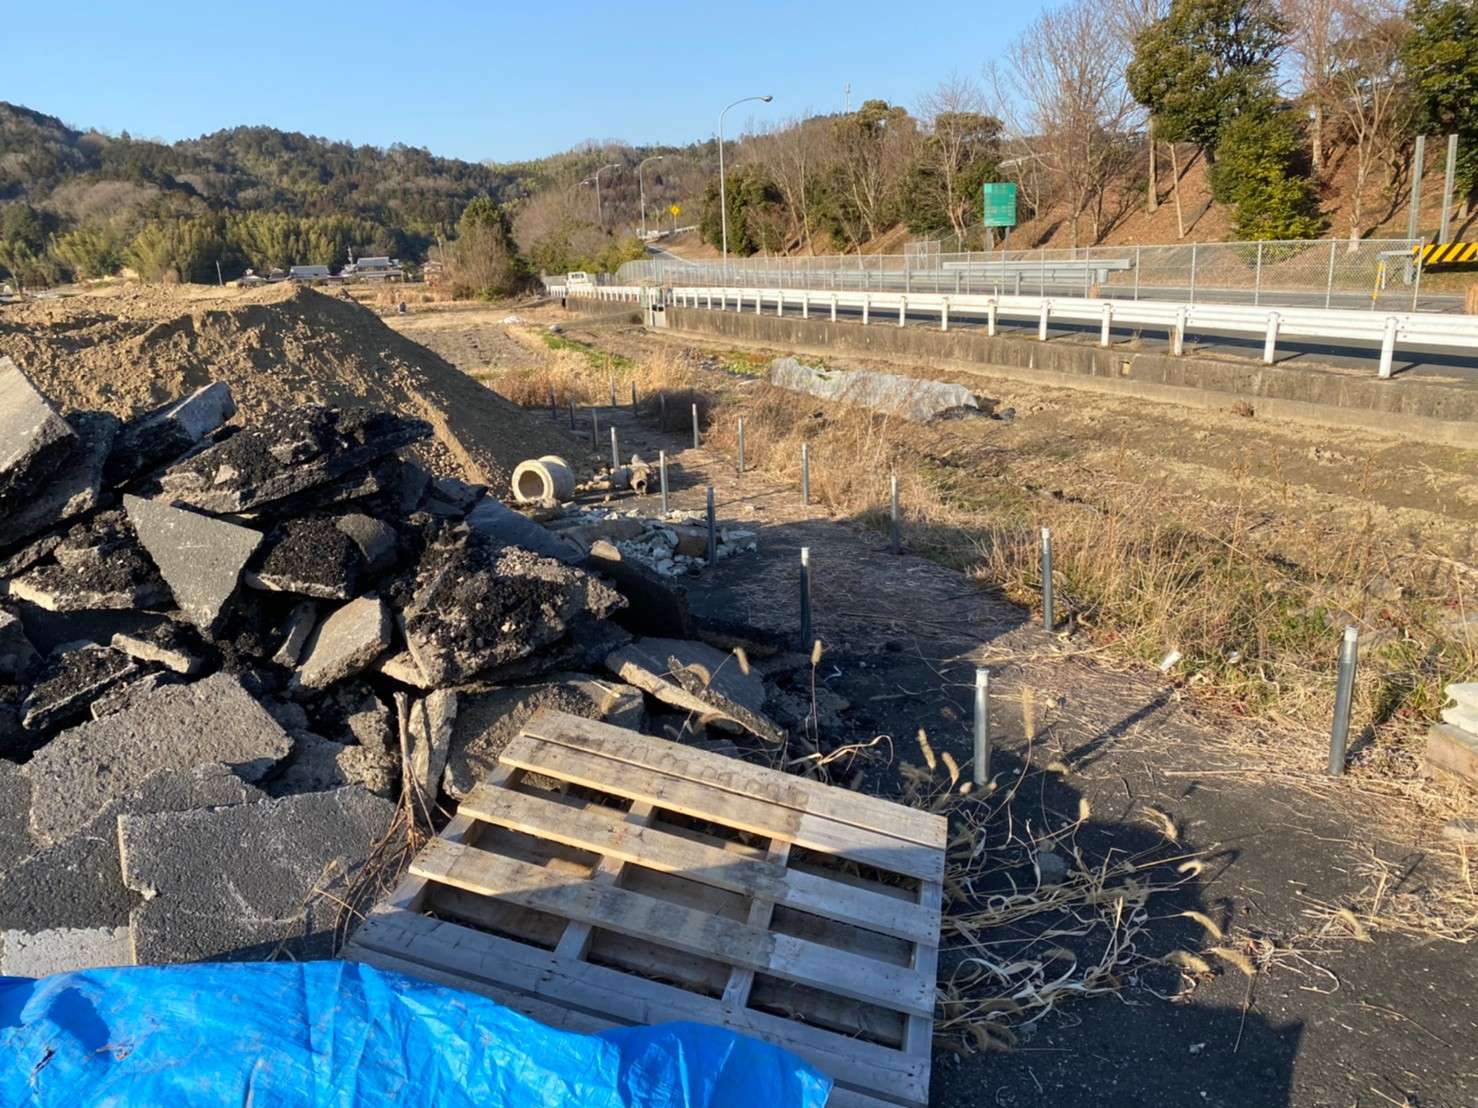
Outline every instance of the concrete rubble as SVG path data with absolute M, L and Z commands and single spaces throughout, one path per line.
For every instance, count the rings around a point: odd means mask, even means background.
M 772 385 L 827 400 L 863 407 L 922 423 L 943 417 L 982 414 L 976 397 L 964 386 L 872 371 L 835 369 L 805 364 L 792 356 L 776 357 L 769 365 L 769 380 Z
M 631 728 L 653 723 L 777 740 L 764 683 L 730 656 L 695 641 L 683 591 L 671 578 L 706 565 L 705 521 L 678 512 L 656 521 L 608 510 L 545 504 L 516 512 L 478 485 L 428 471 L 402 452 L 430 435 L 429 424 L 389 412 L 303 405 L 241 427 L 228 386 L 214 383 L 136 417 L 56 410 L 14 363 L 0 358 L 0 972 L 45 973 L 97 965 L 202 959 L 327 956 L 357 875 L 389 835 L 403 834 L 404 795 L 418 796 L 415 819 L 432 824 L 494 767 L 499 752 L 533 711 L 547 706 Z M 755 534 L 721 528 L 720 558 L 754 549 Z M 554 482 L 556 501 L 573 490 Z
M 1429 767 L 1478 789 L 1478 682 L 1447 684 L 1444 695 L 1453 703 L 1441 710 L 1441 718 L 1427 733 L 1426 760 Z

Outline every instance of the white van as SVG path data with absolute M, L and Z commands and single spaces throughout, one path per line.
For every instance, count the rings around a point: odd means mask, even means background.
M 592 289 L 595 285 L 594 281 L 588 273 L 581 271 L 567 273 L 565 286 L 569 289 Z

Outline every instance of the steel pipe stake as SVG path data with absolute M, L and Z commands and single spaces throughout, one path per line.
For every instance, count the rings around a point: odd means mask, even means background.
M 1054 630 L 1055 624 L 1053 605 L 1052 562 L 1052 536 L 1050 528 L 1043 527 L 1041 531 L 1041 582 L 1043 613 L 1043 628 L 1049 633 Z
M 809 506 L 810 502 L 809 446 L 804 442 L 801 447 L 801 495 L 803 505 Z
M 1338 663 L 1338 678 L 1334 710 L 1328 771 L 1331 776 L 1343 776 L 1344 770 L 1358 649 L 1358 629 L 1354 626 L 1347 626 L 1344 631 Z
M 744 423 L 743 417 L 738 417 L 737 434 L 738 473 L 741 477 L 745 472 L 745 446 Z
M 988 784 L 990 777 L 991 745 L 991 734 L 989 710 L 989 688 L 990 672 L 988 668 L 980 667 L 975 670 L 976 677 L 974 711 L 974 739 L 973 782 L 977 789 L 983 788 Z
M 639 416 L 638 393 L 637 385 L 634 380 L 631 385 L 631 406 L 633 416 Z
M 659 452 L 659 473 L 661 504 L 661 511 L 664 517 L 668 512 L 669 508 L 668 501 L 668 477 L 665 450 Z
M 692 429 L 693 449 L 697 450 L 700 446 L 699 419 L 698 408 L 695 402 L 692 406 Z
M 901 554 L 901 541 L 898 480 L 896 473 L 890 476 L 890 545 L 893 554 Z
M 591 435 L 592 449 L 598 449 L 599 445 L 598 416 L 598 410 L 592 406 L 591 413 Z
M 812 571 L 809 547 L 802 547 L 800 551 L 801 570 L 800 575 L 800 637 L 802 650 L 810 651 L 813 645 L 812 610 Z
M 710 484 L 706 492 L 707 546 L 707 564 L 711 566 L 717 563 L 717 540 L 714 489 Z
M 620 468 L 617 432 L 616 428 L 613 424 L 610 428 L 610 441 L 611 447 L 612 469 L 613 473 Z

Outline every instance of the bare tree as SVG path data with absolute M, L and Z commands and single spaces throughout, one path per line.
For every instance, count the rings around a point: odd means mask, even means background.
M 985 95 L 979 84 L 953 74 L 920 101 L 918 115 L 929 131 L 919 153 L 930 170 L 930 178 L 939 192 L 938 204 L 944 211 L 957 238 L 963 241 L 969 228 L 969 215 L 975 204 L 973 169 L 994 158 L 1002 123 L 985 111 Z
M 1125 59 L 1132 57 L 1136 38 L 1154 23 L 1165 17 L 1169 9 L 1169 0 L 1108 0 L 1103 9 L 1117 48 Z M 1157 144 L 1154 133 L 1154 118 L 1145 114 L 1145 142 L 1147 151 L 1148 173 L 1146 203 L 1149 213 L 1157 212 L 1159 204 L 1157 164 L 1156 154 Z
M 1297 67 L 1301 95 L 1307 103 L 1312 119 L 1310 138 L 1313 169 L 1322 173 L 1326 158 L 1326 116 L 1331 99 L 1337 94 L 1332 85 L 1336 63 L 1335 44 L 1342 34 L 1340 27 L 1344 14 L 1356 6 L 1344 0 L 1280 0 L 1281 13 L 1290 27 L 1289 52 Z
M 833 136 L 837 158 L 836 170 L 842 191 L 862 227 L 848 229 L 847 233 L 859 246 L 861 238 L 875 238 L 884 230 L 893 214 L 903 172 L 912 154 L 917 138 L 915 122 L 903 108 L 890 105 L 881 100 L 867 100 L 855 112 L 834 121 Z
M 1331 63 L 1327 86 L 1330 109 L 1343 126 L 1354 145 L 1355 165 L 1350 211 L 1350 240 L 1359 239 L 1364 199 L 1371 171 L 1378 165 L 1386 166 L 1388 184 L 1394 181 L 1402 147 L 1411 121 L 1411 105 L 1400 54 L 1410 28 L 1398 10 L 1369 0 L 1336 0 L 1340 35 L 1330 45 Z
M 1064 6 L 1043 12 L 1008 49 L 1005 77 L 1014 95 L 1017 134 L 1031 136 L 1044 172 L 1052 183 L 1055 198 L 1066 207 L 1074 248 L 1079 244 L 1081 220 L 1089 218 L 1094 243 L 1102 237 L 1107 192 L 1115 178 L 1123 171 L 1132 152 L 1125 133 L 1125 124 L 1134 117 L 1135 105 L 1123 81 L 1126 57 L 1110 30 L 1103 9 L 1093 0 L 1072 0 Z
M 780 236 L 788 247 L 804 246 L 813 253 L 815 224 L 814 195 L 824 160 L 828 139 L 823 121 L 814 119 L 789 119 L 748 139 L 741 147 L 735 163 L 745 164 L 751 161 L 761 166 L 781 191 L 789 219 Z

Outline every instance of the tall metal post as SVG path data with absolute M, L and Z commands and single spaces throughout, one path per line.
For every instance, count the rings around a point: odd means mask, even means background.
M 1440 228 L 1438 241 L 1445 244 L 1449 239 L 1451 214 L 1458 150 L 1458 135 L 1454 133 L 1448 136 Z
M 812 649 L 813 643 L 812 600 L 812 571 L 809 547 L 802 547 L 800 551 L 800 640 L 802 649 L 808 651 Z
M 980 667 L 976 669 L 974 713 L 974 737 L 973 782 L 977 789 L 985 787 L 990 780 L 991 732 L 989 712 L 989 688 L 990 672 L 988 668 Z
M 768 103 L 774 98 L 767 94 L 762 96 L 753 96 L 742 98 L 730 104 L 721 111 L 719 119 L 719 136 L 718 143 L 719 161 L 721 224 L 722 230 L 722 261 L 727 272 L 727 223 L 726 184 L 724 162 L 724 146 L 723 123 L 727 111 L 741 103 L 756 100 Z
M 598 410 L 592 405 L 591 412 L 591 435 L 592 449 L 599 449 L 598 415 Z
M 692 431 L 693 449 L 698 449 L 700 445 L 699 422 L 698 408 L 696 403 L 694 403 L 691 410 L 692 414 Z
M 665 450 L 660 450 L 659 455 L 659 473 L 661 504 L 661 513 L 665 517 L 669 510 L 668 495 L 668 477 Z
M 1341 645 L 1328 770 L 1330 775 L 1341 776 L 1344 771 L 1358 649 L 1358 629 L 1354 626 L 1346 626 Z
M 706 491 L 707 554 L 707 564 L 711 566 L 717 562 L 717 537 L 714 490 L 710 484 Z
M 1195 287 L 1197 268 L 1198 244 L 1193 243 L 1191 253 L 1190 273 L 1189 284 L 1189 303 L 1194 304 Z
M 633 381 L 631 385 L 631 407 L 633 416 L 639 415 L 638 394 L 637 384 Z
M 805 442 L 801 447 L 801 493 L 803 505 L 809 506 L 810 500 L 809 448 L 809 447 Z
M 745 472 L 745 449 L 744 420 L 742 416 L 738 418 L 737 437 L 738 467 L 738 473 L 742 477 Z
M 1257 252 L 1255 273 L 1254 306 L 1260 305 L 1260 291 L 1263 257 L 1263 241 L 1259 239 Z
M 893 554 L 901 554 L 901 542 L 898 479 L 896 473 L 890 476 L 890 545 Z
M 1050 633 L 1055 627 L 1052 575 L 1053 570 L 1052 537 L 1050 528 L 1043 527 L 1041 531 L 1041 582 L 1043 613 L 1043 628 Z

